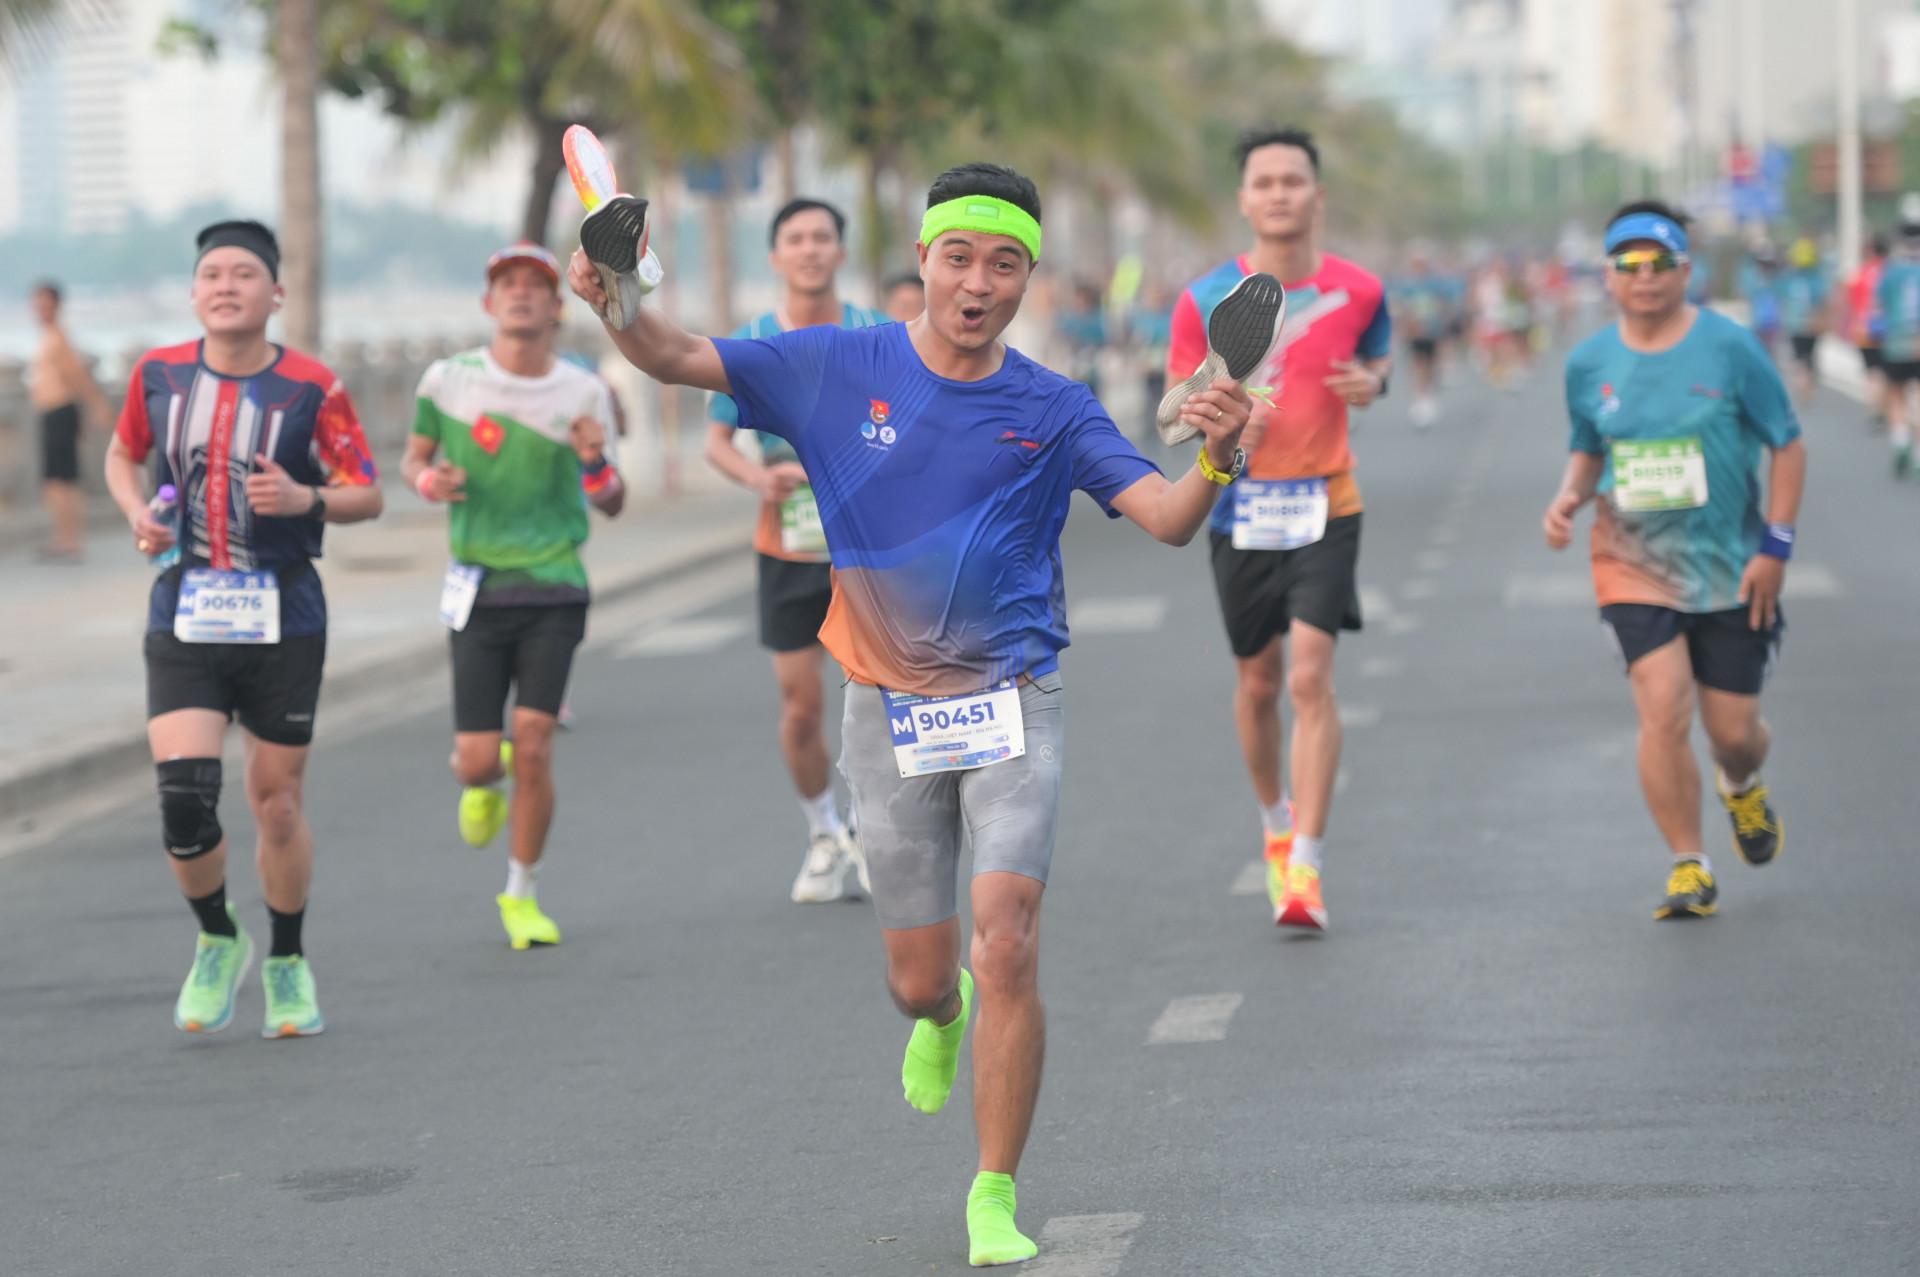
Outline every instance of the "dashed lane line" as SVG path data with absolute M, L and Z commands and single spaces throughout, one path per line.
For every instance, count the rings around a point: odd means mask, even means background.
M 1244 1000 L 1242 993 L 1195 995 L 1174 998 L 1152 1026 L 1147 1041 L 1148 1045 L 1199 1043 L 1224 1040 L 1231 1017 Z
M 688 655 L 712 652 L 745 635 L 751 629 L 748 620 L 732 617 L 686 619 L 665 622 L 636 635 L 617 649 L 615 655 L 622 658 Z
M 1263 860 L 1255 860 L 1243 866 L 1233 883 L 1229 893 L 1235 896 L 1258 896 L 1266 893 L 1266 868 Z
M 1085 634 L 1144 633 L 1155 632 L 1162 627 L 1169 609 L 1168 598 L 1158 595 L 1086 598 L 1072 603 L 1069 608 L 1069 627 L 1075 638 Z
M 1133 1236 L 1144 1218 L 1139 1212 L 1054 1217 L 1046 1222 L 1038 1240 L 1041 1253 L 1022 1270 L 1034 1277 L 1115 1277 L 1133 1244 Z

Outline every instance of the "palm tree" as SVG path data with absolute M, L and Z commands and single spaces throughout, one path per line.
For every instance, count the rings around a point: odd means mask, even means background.
M 751 114 L 751 94 L 738 53 L 724 34 L 678 0 L 340 0 L 331 7 L 324 42 L 328 84 L 349 96 L 376 96 L 387 113 L 419 125 L 451 116 L 459 122 L 459 150 L 467 158 L 479 157 L 522 127 L 533 135 L 534 155 L 521 230 L 526 239 L 546 241 L 554 187 L 565 166 L 561 140 L 569 125 L 583 123 L 601 135 L 671 136 L 686 153 L 716 155 L 739 139 Z

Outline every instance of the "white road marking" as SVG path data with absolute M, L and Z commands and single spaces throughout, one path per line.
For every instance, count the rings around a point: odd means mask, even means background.
M 1069 606 L 1069 627 L 1076 639 L 1084 634 L 1143 633 L 1158 631 L 1163 624 L 1169 608 L 1168 598 L 1156 595 L 1144 595 L 1082 599 Z
M 1133 1243 L 1133 1234 L 1144 1218 L 1139 1212 L 1089 1215 L 1056 1217 L 1047 1221 L 1038 1239 L 1041 1253 L 1021 1271 L 1041 1277 L 1115 1277 Z
M 666 623 L 687 617 L 753 590 L 757 573 L 753 557 L 744 554 L 623 599 L 590 609 L 588 638 L 584 646 L 589 650 L 621 645 Z
M 1264 859 L 1252 861 L 1244 866 L 1235 879 L 1230 889 L 1230 894 L 1237 896 L 1254 896 L 1266 894 L 1266 868 Z
M 1401 586 L 1402 597 L 1411 600 L 1424 600 L 1436 597 L 1439 591 L 1439 583 L 1431 578 L 1412 578 Z
M 1385 621 L 1386 632 L 1390 634 L 1399 634 L 1408 633 L 1418 629 L 1422 626 L 1424 618 L 1418 614 L 1404 613 L 1397 613 L 1387 617 Z
M 1149 1045 L 1196 1043 L 1224 1040 L 1231 1017 L 1244 1000 L 1242 993 L 1185 996 L 1173 999 L 1152 1027 L 1147 1041 Z
M 1458 539 L 1458 534 L 1456 530 L 1450 527 L 1436 527 L 1430 535 L 1431 542 L 1437 546 L 1446 546 L 1454 544 Z
M 1407 666 L 1405 659 L 1394 657 L 1369 657 L 1360 663 L 1359 672 L 1362 677 L 1374 678 L 1399 676 L 1406 672 Z
M 1343 767 L 1337 771 L 1334 789 L 1336 795 L 1345 792 L 1350 779 L 1350 771 Z
M 1590 574 L 1569 572 L 1549 574 L 1516 574 L 1508 577 L 1503 592 L 1503 602 L 1508 609 L 1598 607 Z M 1810 562 L 1789 566 L 1782 594 L 1784 601 L 1834 598 L 1846 591 L 1838 577 L 1822 563 Z
M 647 657 L 696 654 L 714 651 L 747 633 L 751 627 L 747 620 L 739 618 L 701 618 L 666 622 L 635 636 L 616 650 L 616 657 Z
M 1450 556 L 1448 552 L 1440 550 L 1427 550 L 1419 553 L 1416 557 L 1416 565 L 1419 570 L 1426 571 L 1439 571 L 1450 565 Z
M 1364 620 L 1379 620 L 1389 616 L 1394 612 L 1394 605 L 1390 594 L 1385 590 L 1375 586 L 1363 584 L 1357 587 Z
M 1340 721 L 1343 727 L 1361 728 L 1375 726 L 1381 719 L 1381 708 L 1374 706 L 1341 706 L 1338 711 Z

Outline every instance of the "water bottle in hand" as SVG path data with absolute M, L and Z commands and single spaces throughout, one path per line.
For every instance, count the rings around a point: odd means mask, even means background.
M 171 484 L 162 484 L 149 504 L 149 511 L 154 521 L 174 528 L 178 506 L 178 495 L 176 487 Z M 180 551 L 177 528 L 175 544 L 162 552 L 149 556 L 150 563 L 157 569 L 164 570 L 170 567 L 180 559 Z

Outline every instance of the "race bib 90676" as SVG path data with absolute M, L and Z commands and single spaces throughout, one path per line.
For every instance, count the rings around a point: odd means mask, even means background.
M 1698 436 L 1663 440 L 1616 440 L 1611 444 L 1615 508 L 1625 512 L 1641 512 L 1697 508 L 1707 504 L 1709 494 L 1704 450 Z
M 974 769 L 1025 754 L 1024 731 L 1019 688 L 1010 678 L 985 691 L 968 695 L 932 698 L 882 689 L 897 763 L 901 777 L 905 778 L 945 771 Z
M 1278 550 L 1291 549 L 1315 543 L 1324 538 L 1329 511 L 1327 479 L 1251 480 L 1243 478 L 1235 484 L 1232 544 L 1235 549 Z
M 190 567 L 182 575 L 174 625 L 175 637 L 187 643 L 272 644 L 280 642 L 280 608 L 277 575 L 270 571 L 237 571 Z

